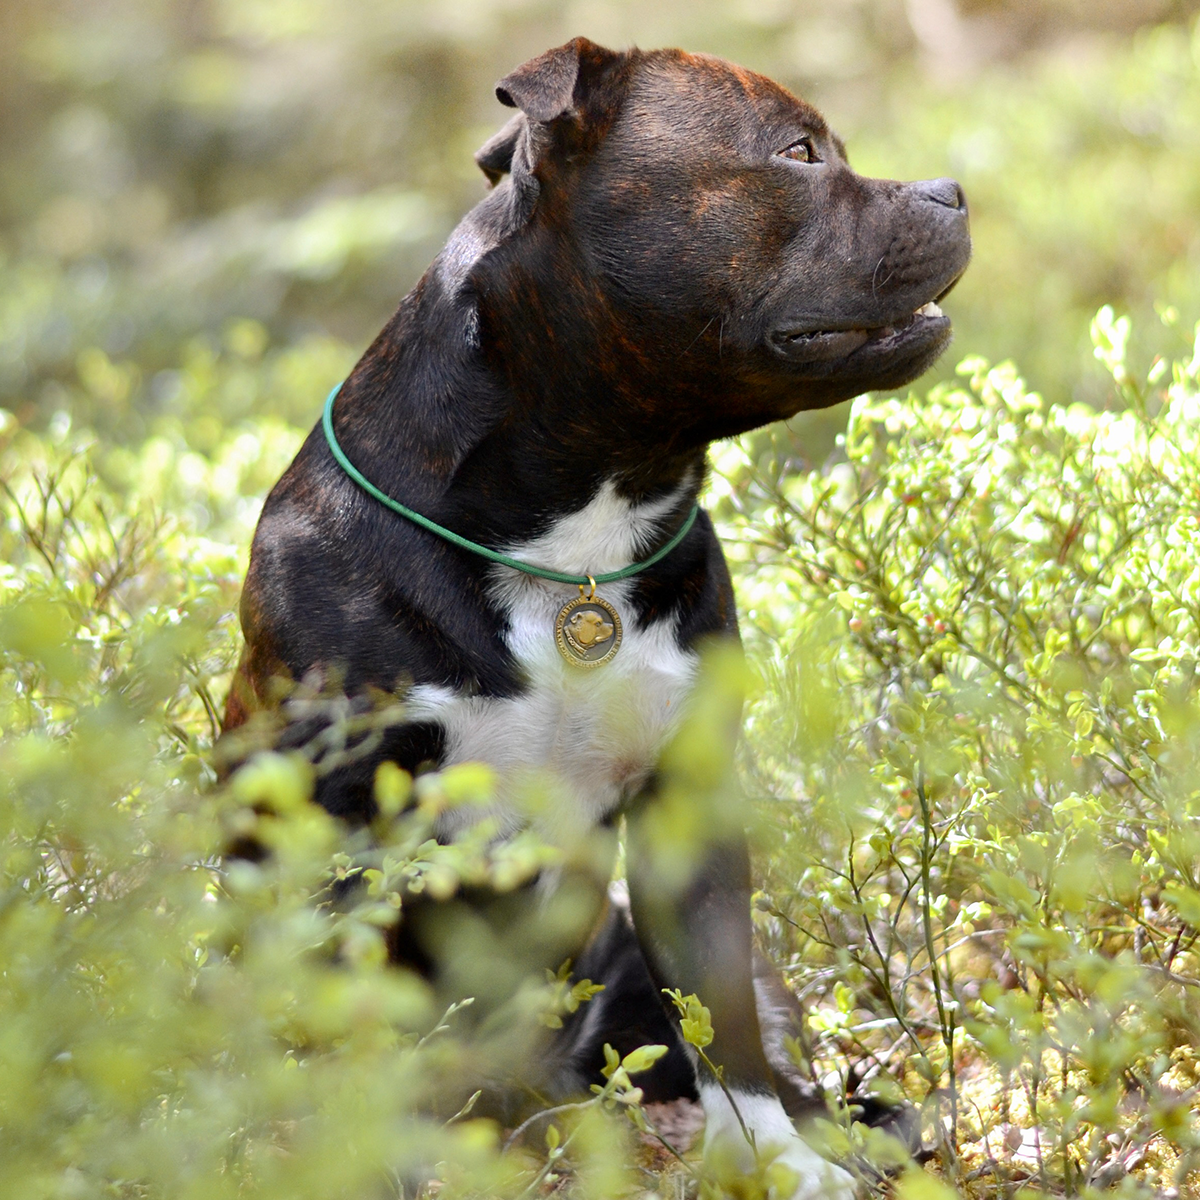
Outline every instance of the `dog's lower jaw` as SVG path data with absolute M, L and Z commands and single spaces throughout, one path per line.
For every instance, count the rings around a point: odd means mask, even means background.
M 747 1171 L 754 1168 L 755 1152 L 747 1140 L 746 1132 L 752 1133 L 760 1162 L 775 1162 L 787 1168 L 796 1178 L 792 1192 L 778 1196 L 775 1200 L 854 1200 L 857 1184 L 850 1173 L 823 1158 L 800 1137 L 778 1098 L 772 1094 L 745 1092 L 731 1086 L 728 1093 L 718 1084 L 707 1082 L 698 1087 L 705 1116 L 704 1159 L 719 1171 L 724 1167 Z

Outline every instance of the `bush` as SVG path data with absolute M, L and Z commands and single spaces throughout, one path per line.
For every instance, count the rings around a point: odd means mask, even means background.
M 750 439 L 721 448 L 713 497 L 736 573 L 750 658 L 760 681 L 749 716 L 743 775 L 761 801 L 759 931 L 810 1006 L 811 1046 L 796 1048 L 817 1076 L 919 1103 L 941 1176 L 969 1194 L 1010 1190 L 1029 1180 L 1053 1195 L 1187 1186 L 1196 1165 L 1197 936 L 1200 929 L 1196 668 L 1200 582 L 1194 551 L 1200 483 L 1200 350 L 1138 382 L 1124 364 L 1129 325 L 1103 310 L 1092 330 L 1122 409 L 1048 406 L 1008 367 L 965 362 L 961 382 L 916 397 L 857 401 L 839 460 L 807 474 Z M 231 617 L 256 500 L 300 435 L 279 420 L 243 418 L 220 431 L 203 460 L 164 433 L 128 450 L 94 445 L 63 421 L 44 435 L 5 426 L 0 775 L 0 1197 L 409 1196 L 432 1168 L 442 1196 L 523 1196 L 565 1184 L 573 1194 L 607 1196 L 690 1186 L 686 1169 L 631 1146 L 626 1131 L 646 1120 L 633 1089 L 640 1060 L 613 1065 L 605 1094 L 535 1124 L 520 1146 L 504 1149 L 496 1126 L 470 1112 L 436 1121 L 424 1107 L 494 1047 L 409 975 L 386 967 L 380 926 L 394 915 L 400 879 L 444 894 L 463 878 L 514 887 L 556 851 L 544 846 L 438 848 L 428 837 L 433 812 L 486 794 L 488 779 L 468 767 L 411 783 L 397 772 L 380 776 L 381 815 L 368 846 L 305 803 L 321 754 L 260 755 L 219 790 L 207 765 L 237 640 Z M 543 1025 L 587 996 L 558 978 L 521 993 L 520 1020 Z M 268 863 L 221 865 L 219 847 L 251 827 L 274 851 Z M 860 1125 L 828 1127 L 834 1146 L 879 1149 Z M 330 884 L 359 873 L 363 889 L 337 905 Z M 692 729 L 676 751 L 683 780 L 698 737 Z M 903 1195 L 927 1194 L 932 1177 L 906 1175 Z
M 1196 696 L 1200 577 L 1195 550 L 1200 479 L 1200 327 L 1191 361 L 1157 364 L 1143 387 L 1124 365 L 1130 324 L 1103 309 L 1091 326 L 1096 352 L 1113 377 L 1121 411 L 1047 405 L 1008 366 L 964 361 L 961 386 L 940 385 L 923 397 L 856 401 L 839 463 L 822 472 L 795 475 L 786 459 L 752 460 L 735 446 L 723 454 L 725 538 L 739 561 L 740 599 L 763 689 L 751 717 L 747 768 L 767 802 L 763 893 L 756 898 L 764 937 L 789 962 L 799 991 L 825 999 L 813 1016 L 819 1070 L 853 1068 L 923 1103 L 945 1174 L 958 1185 L 1007 1186 L 1032 1176 L 1043 1190 L 1072 1193 L 1134 1179 L 1184 1186 L 1200 1148 L 1191 1102 L 1197 1082 L 1197 984 L 1200 708 Z
M 237 642 L 231 620 L 244 553 L 189 531 L 181 486 L 205 515 L 225 510 L 224 531 L 239 529 L 240 485 L 262 490 L 254 473 L 164 470 L 129 472 L 183 509 L 185 516 L 147 516 L 145 491 L 123 493 L 97 476 L 105 454 L 16 432 L 6 450 L 0 634 L 5 653 L 0 679 L 0 823 L 0 1197 L 273 1197 L 397 1195 L 440 1161 L 444 1194 L 516 1194 L 552 1166 L 518 1150 L 500 1158 L 494 1125 L 466 1118 L 438 1122 L 418 1114 L 485 1047 L 462 1036 L 453 1011 L 439 1015 L 423 982 L 387 965 L 381 927 L 395 919 L 396 879 L 437 893 L 460 876 L 513 888 L 546 860 L 530 846 L 440 848 L 430 839 L 431 816 L 446 803 L 470 802 L 488 782 L 471 766 L 423 779 L 408 807 L 408 781 L 396 770 L 380 778 L 381 817 L 369 850 L 308 801 L 318 763 L 303 755 L 258 754 L 223 790 L 213 790 L 209 759 Z M 632 1086 L 625 1072 L 588 1108 L 572 1136 L 582 1178 L 605 1192 L 623 1160 L 598 1114 Z M 525 998 L 529 1018 L 546 1020 L 580 998 L 556 981 Z M 266 864 L 221 863 L 221 846 L 250 831 L 272 850 Z M 330 885 L 356 872 L 368 884 L 355 903 L 334 907 Z M 141 457 L 165 466 L 161 444 L 145 446 Z

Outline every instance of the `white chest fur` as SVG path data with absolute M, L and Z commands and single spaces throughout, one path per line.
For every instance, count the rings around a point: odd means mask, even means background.
M 437 720 L 446 730 L 446 763 L 485 761 L 498 772 L 498 816 L 508 833 L 530 820 L 551 840 L 576 837 L 605 817 L 644 784 L 678 719 L 696 673 L 697 656 L 677 646 L 675 619 L 658 620 L 646 628 L 636 628 L 629 600 L 632 584 L 623 580 L 597 589 L 621 613 L 625 634 L 616 656 L 601 668 L 583 669 L 566 664 L 555 647 L 554 624 L 559 610 L 579 591 L 499 566 L 493 568 L 492 597 L 508 618 L 507 644 L 528 679 L 525 692 L 506 699 L 464 695 L 444 686 L 418 685 L 410 695 L 413 717 Z M 652 551 L 659 518 L 678 504 L 679 494 L 637 507 L 622 499 L 607 482 L 585 508 L 558 521 L 546 534 L 505 551 L 520 560 L 566 573 L 599 574 L 621 568 Z M 439 834 L 450 836 L 472 819 L 472 813 L 458 809 L 445 817 Z M 529 795 L 539 800 L 536 814 L 522 809 L 517 799 Z

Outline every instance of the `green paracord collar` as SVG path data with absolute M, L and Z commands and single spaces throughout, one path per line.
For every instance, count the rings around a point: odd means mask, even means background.
M 594 576 L 564 573 L 534 566 L 488 548 L 461 536 L 399 503 L 371 483 L 350 461 L 338 443 L 334 433 L 332 417 L 334 402 L 342 384 L 338 384 L 330 392 L 324 407 L 322 422 L 324 434 L 330 450 L 339 465 L 351 479 L 376 500 L 405 518 L 459 547 L 489 560 L 533 576 L 561 583 L 582 586 L 591 584 L 594 593 L 595 585 L 626 579 L 643 571 L 661 560 L 675 549 L 691 529 L 699 513 L 699 505 L 694 505 L 677 533 L 650 557 L 621 569 Z

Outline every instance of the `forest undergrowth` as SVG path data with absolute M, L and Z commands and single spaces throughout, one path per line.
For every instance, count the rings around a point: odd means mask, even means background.
M 796 1056 L 835 1100 L 820 1133 L 831 1153 L 900 1172 L 863 1169 L 865 1189 L 904 1196 L 1167 1196 L 1197 1191 L 1200 1005 L 1200 709 L 1196 694 L 1200 609 L 1200 328 L 1140 378 L 1128 364 L 1129 322 L 1104 309 L 1091 326 L 1096 352 L 1113 381 L 1109 408 L 1046 404 L 1010 366 L 966 360 L 955 382 L 903 398 L 860 398 L 837 454 L 820 470 L 801 469 L 783 439 L 758 434 L 718 447 L 708 500 L 735 572 L 752 680 L 740 773 L 755 812 L 757 931 L 809 1011 Z M 609 1063 L 608 1084 L 590 1100 L 547 1116 L 516 1139 L 468 1109 L 447 1121 L 425 1116 L 421 1101 L 483 1048 L 414 976 L 386 966 L 382 932 L 408 889 L 448 896 L 465 883 L 514 888 L 555 859 L 556 849 L 533 840 L 437 846 L 431 822 L 446 806 L 487 800 L 489 774 L 471 765 L 411 780 L 396 769 L 379 773 L 380 816 L 370 831 L 348 833 L 306 800 L 331 748 L 257 756 L 219 788 L 210 758 L 238 641 L 234 614 L 254 513 L 304 432 L 281 418 L 254 418 L 253 394 L 346 369 L 338 345 L 314 341 L 271 356 L 254 323 L 240 323 L 217 350 L 196 350 L 174 375 L 190 438 L 159 430 L 138 444 L 107 444 L 63 415 L 39 430 L 8 415 L 0 431 L 0 724 L 0 1197 L 303 1197 L 688 1195 L 715 1187 L 649 1131 L 679 1116 L 643 1108 L 635 1084 L 652 1051 Z M 909 1166 L 836 1101 L 860 1088 L 919 1108 L 927 1161 Z M 521 1018 L 536 1027 L 587 1001 L 587 989 L 560 975 L 522 993 Z M 700 700 L 670 759 L 681 788 L 704 768 L 705 724 L 719 707 Z M 134 385 L 103 355 L 82 368 L 86 386 L 119 399 Z M 223 862 L 220 848 L 250 830 L 273 851 L 263 864 Z M 247 394 L 238 417 L 203 428 L 207 396 Z M 355 874 L 364 884 L 353 904 L 330 904 L 330 884 Z M 777 1182 L 769 1175 L 725 1184 L 730 1194 L 764 1197 Z M 680 996 L 693 1035 L 703 1044 L 704 1010 Z

